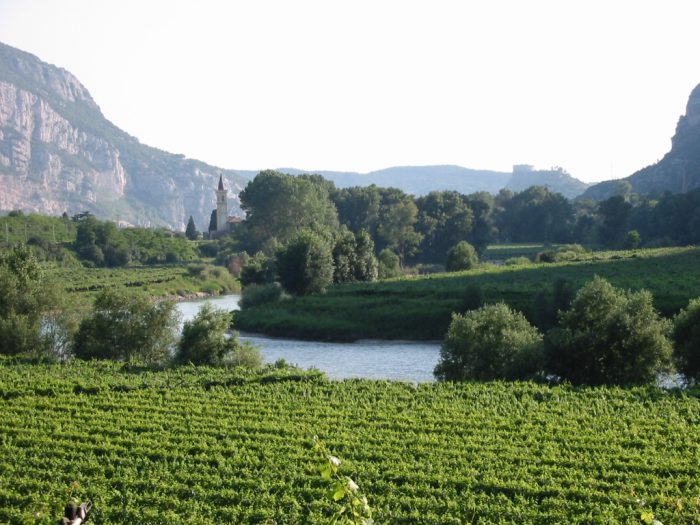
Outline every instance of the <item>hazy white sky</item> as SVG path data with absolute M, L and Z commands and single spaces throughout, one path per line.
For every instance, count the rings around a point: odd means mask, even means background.
M 447 1 L 319 0 L 244 1 L 102 0 L 0 0 L 0 40 L 71 71 L 83 82 L 109 119 L 147 144 L 230 169 L 256 169 L 278 167 L 365 171 L 396 165 L 457 164 L 473 168 L 509 170 L 514 163 L 562 167 L 587 182 L 626 176 L 663 156 L 692 89 L 700 82 L 699 0 L 618 1 L 522 0 Z

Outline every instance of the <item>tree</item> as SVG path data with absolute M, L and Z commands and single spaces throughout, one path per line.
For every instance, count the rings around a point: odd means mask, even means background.
M 297 295 L 303 295 L 323 292 L 333 282 L 333 257 L 328 241 L 312 231 L 308 230 L 303 230 L 294 237 L 290 241 L 285 247 L 277 252 L 277 269 L 280 282 L 287 292 Z
M 454 191 L 437 192 L 437 190 L 417 199 L 416 204 L 419 211 L 416 226 L 416 230 L 423 236 L 418 257 L 422 260 L 434 262 L 442 262 L 446 252 L 459 241 L 467 238 L 471 233 L 473 222 L 473 213 L 465 197 Z
M 508 200 L 499 217 L 500 233 L 500 239 L 512 242 L 566 242 L 570 241 L 575 221 L 574 209 L 570 202 L 562 195 L 551 191 L 547 188 L 542 186 L 532 186 L 514 195 Z
M 209 303 L 205 303 L 193 319 L 185 322 L 175 356 L 175 361 L 181 364 L 191 363 L 196 365 L 220 366 L 225 365 L 258 368 L 262 363 L 262 357 L 258 349 L 254 347 L 249 343 L 240 343 L 237 333 L 233 332 L 229 338 L 225 336 L 231 322 L 231 316 L 228 312 L 216 309 Z
M 378 222 L 382 197 L 378 187 L 374 185 L 366 187 L 354 187 L 335 190 L 331 195 L 332 200 L 336 206 L 340 223 L 348 227 L 352 232 L 357 233 L 363 230 L 367 230 L 371 235 L 375 235 Z
M 469 311 L 462 315 L 454 314 L 440 353 L 440 360 L 434 371 L 435 376 L 440 380 L 469 380 L 522 379 L 535 376 L 540 370 L 542 335 L 525 318 L 521 313 L 512 310 L 502 302 Z
M 394 252 L 388 249 L 384 249 L 379 253 L 378 260 L 378 275 L 379 279 L 387 279 L 401 276 L 400 258 Z
M 185 234 L 188 239 L 193 241 L 198 239 L 199 233 L 197 230 L 192 216 L 190 216 L 187 224 Z
M 10 355 L 24 354 L 36 357 L 64 358 L 68 356 L 71 325 L 71 317 L 64 305 L 64 296 L 54 284 L 46 278 L 36 258 L 27 246 L 17 246 L 8 252 L 0 254 L 0 354 Z
M 647 291 L 633 292 L 616 289 L 607 280 L 597 277 L 579 290 L 571 304 L 571 309 L 560 314 L 559 327 L 550 330 L 545 337 L 545 348 L 548 370 L 563 379 L 573 383 L 594 385 L 613 384 L 625 385 L 653 383 L 660 372 L 668 369 L 672 355 L 671 344 L 667 336 L 670 330 L 670 323 L 659 316 L 652 306 L 652 295 Z
M 218 226 L 217 210 L 215 209 L 211 211 L 210 220 L 208 230 L 210 233 L 217 230 Z
M 473 246 L 465 241 L 460 241 L 448 251 L 447 255 L 446 268 L 447 272 L 452 272 L 472 269 L 478 262 L 478 256 Z
M 494 224 L 494 218 L 495 200 L 493 196 L 486 192 L 477 192 L 466 197 L 473 214 L 473 224 L 470 236 L 467 238 L 470 242 L 481 255 L 490 243 L 496 238 L 497 230 Z
M 369 232 L 365 230 L 361 230 L 360 232 L 355 234 L 355 254 L 354 277 L 356 281 L 373 281 L 377 279 L 378 275 L 378 261 L 375 255 L 375 244 Z
M 83 359 L 108 359 L 122 361 L 140 361 L 150 364 L 164 363 L 175 343 L 178 318 L 174 304 L 168 300 L 153 305 L 145 294 L 118 289 L 105 289 L 96 297 L 91 315 L 81 322 L 74 340 L 74 350 L 76 357 Z
M 624 197 L 618 195 L 601 202 L 598 206 L 598 210 L 602 220 L 599 230 L 600 241 L 608 247 L 620 247 L 623 245 L 625 234 L 628 230 L 628 224 L 632 207 L 630 203 L 626 201 Z
M 700 380 L 700 298 L 690 300 L 689 305 L 678 314 L 674 320 L 674 326 L 672 335 L 675 348 L 675 360 L 679 371 L 688 379 L 696 381 Z
M 374 281 L 377 277 L 377 260 L 374 254 L 374 244 L 368 233 L 363 230 L 355 235 L 344 227 L 336 236 L 333 249 L 334 283 L 341 283 L 361 281 Z
M 421 234 L 415 231 L 414 226 L 416 222 L 418 210 L 415 204 L 412 200 L 404 200 L 392 205 L 388 206 L 383 213 L 377 230 L 379 237 L 385 241 L 388 248 L 396 251 L 402 262 L 408 256 L 412 255 L 418 246 L 422 238 Z
M 240 194 L 241 207 L 247 214 L 241 230 L 243 247 L 250 252 L 264 249 L 273 239 L 282 245 L 288 242 L 300 231 L 306 229 L 318 232 L 327 230 L 334 231 L 339 226 L 336 208 L 330 198 L 330 192 L 333 187 L 331 183 L 319 176 L 307 175 L 295 176 L 267 170 L 260 172 L 246 187 Z
M 624 248 L 628 250 L 632 250 L 638 248 L 641 242 L 641 238 L 639 232 L 636 230 L 631 230 L 626 233 L 624 244 Z

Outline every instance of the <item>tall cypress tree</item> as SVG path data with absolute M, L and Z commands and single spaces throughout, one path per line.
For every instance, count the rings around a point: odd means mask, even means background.
M 195 240 L 199 237 L 199 232 L 197 230 L 192 216 L 190 216 L 187 225 L 185 234 L 188 239 L 191 240 Z

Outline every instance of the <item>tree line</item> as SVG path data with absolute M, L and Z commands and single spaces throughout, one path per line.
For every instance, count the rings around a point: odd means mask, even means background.
M 123 267 L 131 264 L 148 265 L 177 263 L 191 260 L 197 257 L 197 251 L 193 244 L 189 242 L 183 234 L 167 230 L 136 227 L 120 228 L 113 222 L 99 220 L 87 211 L 70 217 L 65 213 L 60 217 L 52 217 L 35 214 L 26 215 L 20 211 L 13 211 L 4 217 L 0 217 L 0 249 L 9 249 L 18 244 L 26 244 L 39 259 L 46 261 L 59 261 L 67 264 L 79 262 L 86 266 L 105 267 Z
M 365 187 L 336 188 L 333 183 L 317 175 L 294 176 L 265 170 L 249 183 L 240 195 L 241 206 L 247 217 L 233 232 L 237 249 L 251 253 L 262 252 L 271 256 L 301 230 L 308 229 L 318 233 L 346 229 L 354 234 L 365 232 L 372 238 L 377 256 L 385 248 L 397 254 L 402 264 L 422 262 L 444 264 L 448 251 L 461 241 L 469 242 L 481 254 L 490 243 L 576 243 L 613 248 L 691 244 L 700 242 L 700 190 L 684 194 L 666 194 L 655 199 L 642 197 L 628 192 L 597 203 L 589 200 L 571 201 L 545 187 L 533 186 L 519 193 L 503 188 L 496 196 L 483 192 L 466 195 L 453 191 L 439 191 L 416 197 L 395 188 L 384 188 L 373 185 Z

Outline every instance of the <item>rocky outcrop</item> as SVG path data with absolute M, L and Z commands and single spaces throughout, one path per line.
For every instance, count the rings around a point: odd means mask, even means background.
M 686 114 L 680 117 L 672 143 L 672 148 L 658 163 L 644 168 L 624 179 L 615 181 L 606 181 L 590 188 L 580 197 L 596 200 L 603 200 L 615 195 L 628 192 L 633 192 L 650 196 L 657 196 L 666 192 L 683 193 L 700 188 L 700 84 L 691 93 L 686 109 Z
M 100 217 L 135 224 L 183 229 L 190 214 L 201 231 L 207 228 L 211 211 L 215 206 L 215 190 L 219 173 L 223 175 L 232 198 L 228 210 L 239 211 L 237 196 L 247 179 L 235 171 L 222 169 L 194 160 L 146 146 L 112 124 L 105 118 L 85 87 L 69 72 L 43 62 L 28 53 L 0 44 L 0 210 L 19 209 L 51 214 L 74 213 L 88 210 Z
M 548 170 L 536 170 L 527 165 L 516 165 L 506 187 L 515 192 L 521 192 L 532 186 L 542 186 L 546 187 L 552 191 L 564 195 L 567 199 L 572 199 L 584 192 L 589 185 L 575 178 L 561 167 L 555 167 Z

